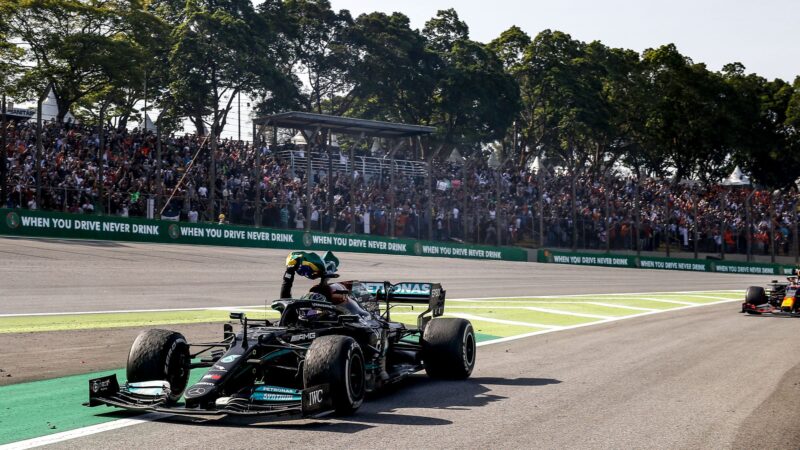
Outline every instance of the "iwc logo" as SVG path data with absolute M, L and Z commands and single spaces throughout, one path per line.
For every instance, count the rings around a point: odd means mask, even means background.
M 8 227 L 14 229 L 18 228 L 20 224 L 20 219 L 18 214 L 14 212 L 9 212 L 6 217 L 6 222 Z
M 179 226 L 175 224 L 171 224 L 168 228 L 168 233 L 171 239 L 178 239 L 180 236 L 180 230 Z
M 310 233 L 304 233 L 303 236 L 303 243 L 305 247 L 311 247 L 313 244 L 313 239 Z

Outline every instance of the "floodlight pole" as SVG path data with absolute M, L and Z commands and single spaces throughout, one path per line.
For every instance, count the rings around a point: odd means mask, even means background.
M 157 162 L 156 160 L 157 168 L 157 189 L 156 210 L 160 211 L 160 208 L 163 195 L 163 184 L 162 161 L 161 125 L 163 112 L 163 109 L 157 118 L 156 123 L 156 154 Z M 160 219 L 159 215 L 158 219 Z
M 6 95 L 3 91 L 2 98 L 2 103 L 0 106 L 0 131 L 0 207 L 5 207 L 7 199 L 7 155 L 6 138 L 7 128 L 6 105 Z
M 327 168 L 328 173 L 327 176 L 328 181 L 327 198 L 328 211 L 327 215 L 329 219 L 328 230 L 329 234 L 335 232 L 336 222 L 336 217 L 334 205 L 334 199 L 333 172 L 333 167 L 331 149 L 329 142 L 331 135 L 330 128 L 324 133 L 323 146 L 323 151 L 327 156 L 328 161 Z
M 103 126 L 105 111 L 107 104 L 104 102 L 101 106 L 99 114 L 99 123 L 98 128 L 99 138 L 98 161 L 99 193 L 97 214 L 102 215 L 103 211 L 104 183 L 104 166 L 103 161 L 105 146 L 104 126 Z
M 256 185 L 255 198 L 254 225 L 257 227 L 261 227 L 261 194 L 262 196 L 261 187 L 262 174 L 261 161 L 261 155 L 260 140 L 256 131 L 256 126 L 254 121 L 253 123 L 253 138 L 252 136 L 253 147 L 255 151 L 255 174 L 254 181 Z
M 798 232 L 797 209 L 798 204 L 796 199 L 792 205 L 792 213 L 793 235 L 793 251 L 795 264 L 797 264 L 800 257 L 798 243 Z
M 694 232 L 694 259 L 698 259 L 698 251 L 699 229 L 699 222 L 697 206 L 698 199 L 697 195 L 693 190 L 692 195 L 693 200 Z
M 356 218 L 356 209 L 358 205 L 356 203 L 356 189 L 355 166 L 354 151 L 356 146 L 360 146 L 367 139 L 363 131 L 355 144 L 350 146 L 348 163 L 349 163 L 350 182 L 349 186 L 350 190 L 351 220 L 351 234 L 357 234 L 356 227 L 357 223 Z M 362 214 L 367 214 L 366 210 Z
M 216 161 L 217 139 L 216 135 L 217 117 L 217 112 L 215 108 L 214 115 L 214 119 L 211 126 L 210 135 L 211 142 L 210 145 L 210 150 L 209 185 L 208 193 L 209 203 L 207 209 L 210 223 L 216 221 L 214 216 L 215 210 L 214 204 L 215 202 L 216 178 Z
M 40 169 L 42 153 L 42 113 L 43 103 L 50 90 L 49 86 L 39 98 L 37 104 L 37 114 L 36 137 L 36 153 L 34 163 L 34 167 L 36 178 L 36 194 L 35 196 L 37 208 L 41 208 L 41 173 Z
M 394 155 L 400 149 L 403 144 L 402 139 L 391 149 L 387 155 L 389 157 L 390 173 L 390 207 L 389 216 L 391 220 L 389 227 L 391 237 L 395 237 L 396 227 L 396 199 Z
M 311 146 L 312 140 L 315 139 L 321 128 L 317 127 L 310 136 L 305 132 L 307 131 L 301 129 L 300 131 L 306 142 L 306 200 L 305 204 L 306 208 L 306 214 L 305 231 L 308 232 L 311 230 L 311 223 L 312 191 L 312 167 Z

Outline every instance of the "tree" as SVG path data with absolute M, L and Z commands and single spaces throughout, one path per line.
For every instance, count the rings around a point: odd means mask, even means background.
M 347 32 L 353 21 L 348 11 L 344 10 L 338 12 L 332 11 L 328 0 L 287 0 L 283 5 L 286 21 L 289 50 L 291 61 L 290 65 L 296 72 L 304 75 L 309 90 L 303 96 L 304 108 L 309 111 L 339 115 L 350 106 L 352 83 L 348 73 L 352 68 L 354 58 Z M 325 112 L 323 104 L 333 108 Z M 339 95 L 338 101 L 332 101 Z
M 727 157 L 731 151 L 729 114 L 731 106 L 732 91 L 719 74 L 709 72 L 704 64 L 696 64 L 690 59 L 680 54 L 674 45 L 670 44 L 659 48 L 646 50 L 643 55 L 644 74 L 648 82 L 646 95 L 649 100 L 646 129 L 648 145 L 660 152 L 667 163 L 676 170 L 674 179 L 676 183 L 682 179 L 697 179 L 703 181 L 712 181 L 721 178 L 728 170 Z
M 485 45 L 469 39 L 469 29 L 453 9 L 440 11 L 424 25 L 423 36 L 427 39 L 427 48 L 438 56 L 439 64 L 431 119 L 428 123 L 438 128 L 437 138 L 446 149 L 459 145 L 463 150 L 476 149 L 482 144 L 503 138 L 519 109 L 519 88 L 514 78 L 504 71 L 503 65 L 496 55 Z
M 128 31 L 126 19 L 132 5 L 136 3 L 120 0 L 109 1 L 93 0 L 84 1 L 72 0 L 10 0 L 2 4 L 0 15 L 6 19 L 9 37 L 22 40 L 26 45 L 22 63 L 29 67 L 20 79 L 17 87 L 24 96 L 35 98 L 39 96 L 47 84 L 51 84 L 59 110 L 56 120 L 61 121 L 73 105 L 87 96 L 106 89 L 109 79 L 118 76 L 120 70 L 125 70 L 125 59 L 129 46 L 119 37 Z
M 271 24 L 254 10 L 249 0 L 188 0 L 183 15 L 184 21 L 175 28 L 172 37 L 174 44 L 169 55 L 169 62 L 171 79 L 170 88 L 181 111 L 191 119 L 200 135 L 205 133 L 204 117 L 210 115 L 212 129 L 217 135 L 224 126 L 234 100 L 239 93 L 267 96 L 272 92 L 294 89 L 294 84 L 286 75 L 286 56 Z
M 350 110 L 353 114 L 367 118 L 419 124 L 427 124 L 432 112 L 434 92 L 436 88 L 439 63 L 438 56 L 427 48 L 425 40 L 418 31 L 411 29 L 408 17 L 399 13 L 387 14 L 376 12 L 362 15 L 356 19 L 349 36 L 358 55 L 358 61 L 350 73 L 353 83 L 353 96 L 355 101 Z
M 4 94 L 8 93 L 13 87 L 17 78 L 23 69 L 22 65 L 18 63 L 24 54 L 22 49 L 8 40 L 8 31 L 7 22 L 4 18 L 2 9 L 0 9 L 0 92 Z
M 755 74 L 746 74 L 744 66 L 737 62 L 723 67 L 723 75 L 726 82 L 735 92 L 734 102 L 735 107 L 732 111 L 731 118 L 734 124 L 733 128 L 735 144 L 732 159 L 752 176 L 754 181 L 771 189 L 785 189 L 795 185 L 795 177 L 786 175 L 800 172 L 800 165 L 796 103 L 800 97 L 800 84 L 796 80 L 793 86 L 779 79 L 769 81 Z

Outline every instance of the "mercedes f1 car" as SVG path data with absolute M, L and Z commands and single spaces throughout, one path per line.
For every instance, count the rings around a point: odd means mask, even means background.
M 234 333 L 231 323 L 223 324 L 223 338 L 219 342 L 189 343 L 180 333 L 157 329 L 144 330 L 133 342 L 128 358 L 126 383 L 120 384 L 114 375 L 89 380 L 89 406 L 105 405 L 133 410 L 155 411 L 186 415 L 296 415 L 304 417 L 318 417 L 331 413 L 348 414 L 358 409 L 367 394 L 424 369 L 430 377 L 464 379 L 470 376 L 476 362 L 476 344 L 474 330 L 469 320 L 442 317 L 446 292 L 436 283 L 349 282 L 341 283 L 349 289 L 348 296 L 360 306 L 349 311 L 316 299 L 279 299 L 270 305 L 281 314 L 277 323 L 266 319 L 250 320 L 242 313 L 231 313 L 230 318 L 241 323 L 241 330 Z M 391 320 L 391 309 L 399 303 L 425 303 L 428 308 L 418 316 L 415 328 Z M 196 369 L 206 370 L 200 379 L 189 386 L 190 372 Z
M 800 284 L 797 276 L 787 277 L 787 282 L 781 282 L 774 280 L 768 284 L 766 288 L 759 286 L 751 286 L 746 290 L 745 301 L 741 307 L 741 312 L 751 314 L 767 314 L 800 317 L 800 304 L 796 298 L 798 289 L 800 289 Z

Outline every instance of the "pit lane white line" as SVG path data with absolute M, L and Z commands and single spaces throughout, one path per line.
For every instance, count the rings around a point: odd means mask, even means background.
M 149 413 L 134 419 L 122 419 L 105 423 L 26 440 L 0 446 L 0 450 L 23 450 L 66 441 L 103 432 L 139 424 L 151 422 L 173 416 L 169 414 L 157 413 Z M 655 310 L 632 315 L 618 317 L 575 325 L 556 327 L 539 331 L 481 342 L 476 344 L 479 347 L 513 341 L 543 334 L 597 325 L 651 315 L 738 301 L 741 299 L 730 299 L 709 303 L 688 305 L 665 310 Z M 532 297 L 519 297 L 523 299 Z M 178 311 L 187 309 L 175 309 Z M 730 292 L 741 292 L 731 290 Z

